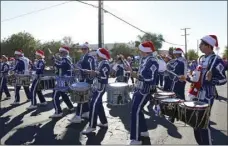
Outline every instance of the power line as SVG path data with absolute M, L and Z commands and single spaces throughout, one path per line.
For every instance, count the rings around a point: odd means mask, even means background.
M 71 2 L 75 2 L 73 1 L 69 1 L 65 2 L 55 5 L 41 9 L 30 12 L 20 15 L 7 19 L 2 20 L 1 23 L 4 22 L 8 21 L 21 17 L 35 13 L 49 9 L 55 7 Z M 114 17 L 122 21 L 136 29 L 146 34 L 147 34 L 151 35 L 150 34 L 146 32 L 132 24 L 119 17 L 107 10 L 103 8 L 100 8 L 106 13 L 108 13 Z M 76 1 L 90 6 L 91 6 L 95 8 L 98 8 L 99 10 L 99 7 L 95 5 L 91 4 L 81 1 Z M 183 45 L 173 43 L 163 40 L 162 41 L 164 42 L 172 45 L 183 46 L 185 45 Z
M 112 13 L 107 10 L 103 8 L 100 9 L 104 10 L 105 13 L 108 13 L 118 19 L 133 27 L 138 30 L 146 34 L 149 34 L 150 36 L 150 34 L 146 32 L 132 24 L 126 21 Z M 82 1 L 77 1 L 82 3 L 88 5 L 90 5 L 91 6 L 99 9 L 99 7 L 92 4 L 87 3 Z M 164 42 L 172 45 L 183 46 L 185 45 L 176 44 L 168 42 L 164 40 L 161 40 Z
M 37 10 L 33 11 L 23 14 L 10 18 L 2 20 L 1 23 L 4 22 L 12 20 L 18 18 L 28 15 L 36 13 L 42 11 L 55 7 L 68 3 L 73 1 L 66 1 L 68 2 L 64 2 L 59 4 L 53 5 L 49 7 L 44 8 Z

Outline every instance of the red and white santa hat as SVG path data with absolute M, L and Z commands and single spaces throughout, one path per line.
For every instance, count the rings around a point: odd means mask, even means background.
M 22 50 L 20 49 L 21 50 L 17 50 L 13 53 L 16 55 L 22 55 L 20 56 L 24 55 Z
M 155 48 L 152 42 L 150 41 L 146 41 L 142 43 L 137 47 L 143 52 L 153 52 L 153 55 L 155 53 L 156 54 L 157 53 Z
M 62 46 L 61 48 L 60 46 L 59 52 L 65 52 L 69 53 L 70 49 L 70 48 L 66 46 Z
M 2 57 L 6 59 L 7 61 L 8 59 L 8 57 L 6 55 L 2 55 Z
M 176 48 L 173 50 L 173 54 L 182 54 L 183 52 L 184 51 L 180 48 Z
M 7 60 L 10 61 L 14 61 L 16 59 L 12 57 L 11 57 Z
M 41 50 L 37 50 L 35 54 L 43 58 L 45 58 L 44 52 Z
M 90 43 L 86 42 L 80 46 L 82 47 L 80 48 L 85 48 L 89 49 L 89 44 Z
M 110 58 L 110 56 L 109 51 L 104 48 L 99 48 L 97 51 L 98 56 L 104 59 L 105 59 L 109 60 Z
M 205 42 L 213 47 L 216 47 L 216 49 L 219 49 L 218 44 L 218 40 L 216 35 L 206 35 L 208 36 L 204 36 L 201 40 Z

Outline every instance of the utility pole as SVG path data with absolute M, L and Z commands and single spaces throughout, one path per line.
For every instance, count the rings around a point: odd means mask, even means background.
M 198 54 L 199 50 L 199 40 L 197 40 L 197 55 L 200 55 Z
M 103 48 L 104 46 L 104 27 L 103 12 L 104 14 L 103 7 L 103 1 L 101 0 L 97 1 L 99 2 L 98 6 L 99 4 L 98 15 L 98 46 L 99 48 Z
M 191 29 L 189 28 L 184 28 L 180 30 L 184 30 L 184 35 L 181 36 L 185 36 L 185 56 L 188 61 L 187 52 L 187 35 L 190 35 L 188 34 L 187 33 L 187 29 Z

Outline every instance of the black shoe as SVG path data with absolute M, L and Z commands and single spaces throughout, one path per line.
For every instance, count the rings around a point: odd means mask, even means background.
M 175 119 L 176 118 L 169 117 L 168 120 L 169 121 L 172 123 L 174 123 Z

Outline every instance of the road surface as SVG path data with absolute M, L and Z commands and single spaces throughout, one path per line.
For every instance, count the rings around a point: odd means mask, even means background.
M 87 120 L 80 124 L 71 124 L 68 120 L 74 116 L 74 112 L 69 112 L 63 102 L 61 105 L 64 110 L 65 117 L 54 120 L 47 118 L 54 113 L 51 96 L 52 90 L 43 91 L 48 102 L 48 106 L 40 107 L 36 110 L 26 111 L 26 107 L 30 106 L 30 102 L 26 102 L 26 98 L 23 90 L 20 91 L 21 97 L 21 104 L 18 106 L 12 106 L 9 104 L 13 102 L 13 98 L 9 100 L 5 100 L 1 102 L 1 109 L 0 113 L 1 117 L 1 126 L 0 132 L 1 144 L 12 145 L 30 144 L 37 145 L 72 145 L 91 144 L 95 145 L 102 144 L 128 144 L 129 140 L 130 120 L 130 105 L 113 107 L 107 106 L 107 98 L 106 93 L 103 99 L 106 114 L 108 118 L 109 125 L 109 129 L 103 129 L 97 128 L 97 131 L 86 136 L 80 134 L 81 131 L 88 126 Z M 196 144 L 193 134 L 192 128 L 184 125 L 184 123 L 178 121 L 172 124 L 163 118 L 156 117 L 151 109 L 151 108 L 148 104 L 144 109 L 150 135 L 150 138 L 143 138 L 143 144 Z M 212 127 L 212 134 L 213 144 L 220 145 L 228 144 L 227 131 L 227 85 L 217 87 L 220 96 L 218 100 L 216 100 L 213 106 L 211 119 Z M 14 92 L 12 87 L 11 90 L 11 94 L 14 98 Z

